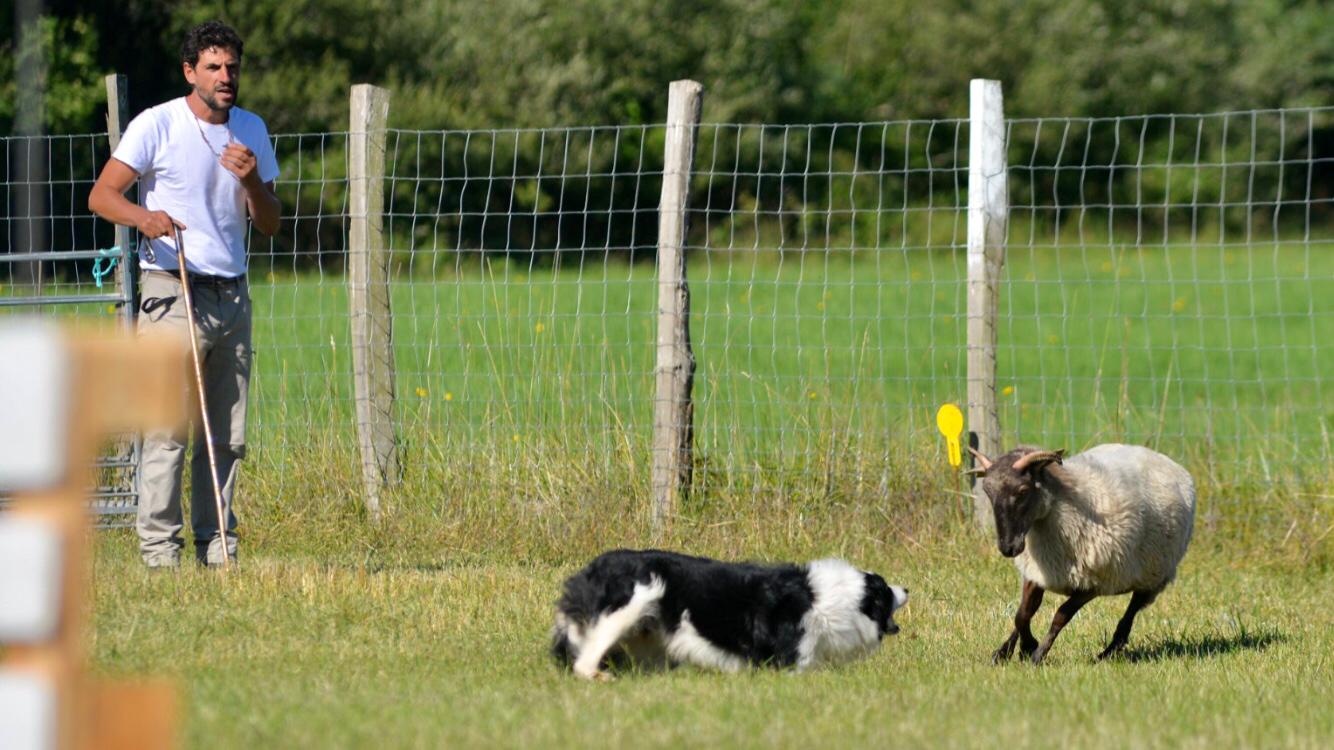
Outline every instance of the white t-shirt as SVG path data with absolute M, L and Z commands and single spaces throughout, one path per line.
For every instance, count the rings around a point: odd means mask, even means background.
M 267 184 L 278 177 L 279 169 L 265 123 L 258 115 L 233 106 L 226 124 L 213 124 L 197 119 L 182 97 L 151 108 L 136 116 L 129 124 L 112 156 L 139 173 L 141 206 L 151 211 L 162 210 L 188 227 L 181 232 L 186 251 L 187 271 L 233 278 L 247 272 L 246 242 L 247 210 L 244 190 L 238 178 L 219 164 L 221 154 L 231 140 L 242 143 L 255 152 L 259 179 Z M 152 240 L 140 239 L 140 268 L 177 271 L 177 252 L 174 234 Z M 151 244 L 154 257 L 151 262 L 144 251 Z

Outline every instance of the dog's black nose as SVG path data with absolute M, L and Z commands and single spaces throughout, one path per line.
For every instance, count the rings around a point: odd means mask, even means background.
M 900 629 L 896 623 L 891 622 L 888 625 L 885 632 L 890 635 L 893 635 L 898 633 Z

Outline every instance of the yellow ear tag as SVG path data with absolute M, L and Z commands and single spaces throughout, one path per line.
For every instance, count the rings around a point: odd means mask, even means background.
M 951 403 L 946 403 L 939 408 L 936 418 L 938 428 L 947 441 L 948 453 L 948 459 L 952 467 L 960 467 L 962 463 L 960 437 L 963 427 L 963 415 L 957 406 Z

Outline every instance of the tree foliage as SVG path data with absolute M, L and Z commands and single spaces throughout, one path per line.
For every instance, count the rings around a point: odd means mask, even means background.
M 831 66 L 826 80 L 836 84 L 848 114 L 887 117 L 947 117 L 967 114 L 967 81 L 971 78 L 999 79 L 1005 87 L 1007 113 L 1019 116 L 1106 116 L 1332 104 L 1334 99 L 1334 6 L 1312 0 L 1258 0 L 1244 4 L 1220 0 L 1032 0 L 1022 3 L 981 3 L 970 0 L 939 0 L 930 4 L 905 0 L 845 0 L 832 22 L 817 29 L 818 59 Z
M 205 0 L 195 3 L 149 0 L 91 4 L 74 0 L 51 0 L 33 33 L 16 34 L 10 14 L 0 16 L 0 129 L 13 131 L 18 91 L 17 62 L 37 53 L 44 59 L 45 127 L 48 132 L 98 132 L 104 127 L 102 76 L 112 71 L 128 76 L 131 114 L 185 91 L 177 47 L 189 27 L 217 17 L 235 26 L 246 40 L 241 103 L 265 117 L 274 133 L 346 131 L 350 85 L 367 82 L 390 88 L 392 128 L 432 130 L 662 123 L 669 81 L 689 77 L 705 84 L 705 122 L 773 124 L 966 117 L 970 78 L 1000 79 L 1008 117 L 1107 117 L 1136 114 L 1209 112 L 1334 104 L 1334 5 L 1316 0 L 1030 0 L 1020 3 L 961 0 L 564 0 Z M 550 154 L 538 139 L 517 139 L 513 145 L 441 139 L 424 144 L 413 156 L 455 175 L 473 159 L 508 158 L 517 174 L 532 174 Z M 558 216 L 531 222 L 531 247 L 573 252 L 605 228 L 597 243 L 634 250 L 651 246 L 653 226 L 642 223 L 627 234 L 618 227 L 566 227 Z M 458 188 L 440 181 L 438 202 L 481 216 L 490 204 L 538 215 L 549 200 L 541 183 L 494 182 L 486 192 L 450 193 Z M 1313 196 L 1328 195 L 1334 176 L 1324 156 L 1334 147 L 1334 118 L 1324 113 L 1305 131 L 1277 135 L 1291 158 L 1311 158 Z M 846 171 L 864 157 L 846 129 L 828 134 L 817 155 Z M 736 184 L 713 183 L 719 195 L 754 204 L 798 199 L 736 177 Z M 452 230 L 488 248 L 514 241 L 509 228 L 492 223 L 474 231 L 461 223 Z M 1144 154 L 1165 157 L 1174 148 L 1170 129 L 1153 127 L 1142 134 Z M 1182 190 L 1185 183 L 1141 172 L 1134 189 Z M 589 201 L 618 210 L 637 210 L 600 187 L 589 186 Z M 332 187 L 307 211 L 336 216 L 342 194 Z M 620 144 L 620 159 L 660 155 L 660 143 Z M 323 222 L 318 247 L 339 247 L 337 222 Z M 1053 196 L 1072 187 L 1036 181 L 1016 188 Z M 901 144 L 873 144 L 879 157 L 902 163 Z M 1223 196 L 1224 186 L 1201 181 L 1198 194 Z M 1133 186 L 1107 183 L 1109 197 L 1131 200 L 1115 193 Z M 319 170 L 337 162 L 338 154 L 324 153 Z M 1246 148 L 1236 139 L 1213 148 Z M 793 155 L 811 150 L 793 142 Z M 286 195 L 290 206 L 308 198 Z M 1307 179 L 1293 171 L 1283 180 Z
M 20 34 L 13 33 L 12 16 L 6 13 L 7 31 L 0 42 L 0 127 L 5 132 L 16 130 L 34 132 L 39 129 L 49 132 L 84 132 L 102 111 L 104 102 L 103 71 L 96 59 L 98 34 L 87 16 L 79 15 L 66 17 L 46 16 L 38 19 L 36 25 Z M 18 123 L 19 105 L 25 95 L 40 108 L 40 122 Z
M 348 86 L 362 81 L 387 86 L 394 92 L 393 126 L 417 129 L 658 122 L 665 114 L 667 81 L 688 76 L 706 84 L 708 121 L 781 122 L 954 117 L 966 115 L 968 79 L 999 78 L 1006 88 L 1007 111 L 1018 116 L 1096 116 L 1329 104 L 1334 101 L 1334 6 L 1315 0 L 1197 0 L 1033 0 L 1023 3 L 893 0 L 583 0 L 575 3 L 550 0 L 291 0 L 209 1 L 187 4 L 150 0 L 95 5 L 61 0 L 49 3 L 41 34 L 48 59 L 48 130 L 94 130 L 102 103 L 100 76 L 114 70 L 131 78 L 131 108 L 135 111 L 183 91 L 177 49 L 185 29 L 206 18 L 219 17 L 238 27 L 247 41 L 244 104 L 267 115 L 275 131 L 340 130 L 346 124 Z M 9 14 L 0 22 L 0 85 L 14 92 L 15 31 Z M 0 124 L 12 125 L 13 95 L 0 98 Z

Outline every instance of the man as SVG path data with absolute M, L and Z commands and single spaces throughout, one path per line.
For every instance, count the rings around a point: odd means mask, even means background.
M 187 337 L 187 321 L 177 262 L 177 229 L 184 244 L 194 306 L 209 423 L 212 430 L 226 523 L 225 535 L 220 532 L 202 425 L 196 425 L 192 461 L 191 516 L 197 560 L 210 566 L 224 562 L 224 548 L 236 554 L 236 520 L 232 507 L 238 461 L 244 456 L 247 398 L 251 361 L 251 310 L 246 279 L 247 214 L 258 230 L 271 237 L 279 227 L 281 207 L 272 186 L 279 173 L 264 120 L 237 106 L 243 43 L 235 30 L 214 20 L 190 30 L 182 47 L 182 68 L 190 93 L 149 109 L 132 120 L 89 194 L 89 209 L 113 223 L 135 227 L 140 232 L 141 304 L 138 324 L 140 333 L 162 329 Z M 187 434 L 145 434 L 138 475 L 139 503 L 137 525 L 142 559 L 150 568 L 179 566 L 182 538 L 181 481 Z M 123 193 L 138 179 L 141 205 L 129 202 Z

